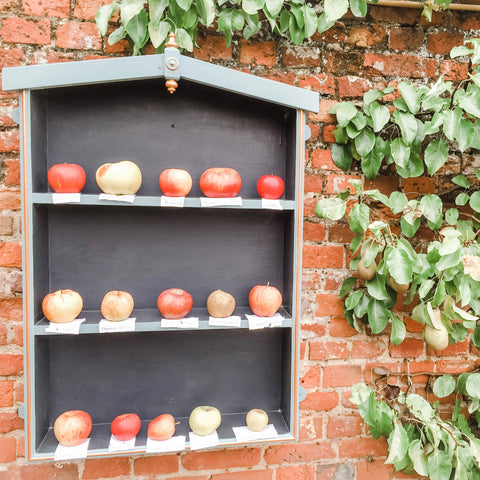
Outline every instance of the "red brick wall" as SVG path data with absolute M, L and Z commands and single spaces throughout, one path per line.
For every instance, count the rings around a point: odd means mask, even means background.
M 343 278 L 348 275 L 348 243 L 353 236 L 345 224 L 320 222 L 312 213 L 317 197 L 322 194 L 333 194 L 345 187 L 347 178 L 332 162 L 329 149 L 334 125 L 328 110 L 338 100 L 360 97 L 366 89 L 402 79 L 429 82 L 441 73 L 451 79 L 465 78 L 466 65 L 449 60 L 447 55 L 452 46 L 463 43 L 464 39 L 480 35 L 480 14 L 456 12 L 436 14 L 431 25 L 421 19 L 418 10 L 371 7 L 367 22 L 349 17 L 327 32 L 299 47 L 264 35 L 250 41 L 238 40 L 229 49 L 213 30 L 200 37 L 195 57 L 321 92 L 320 113 L 308 116 L 312 137 L 307 143 L 305 194 L 303 309 L 301 341 L 301 383 L 307 390 L 307 398 L 301 405 L 300 442 L 292 445 L 256 447 L 152 456 L 24 465 L 23 423 L 15 412 L 23 400 L 19 162 L 19 134 L 10 114 L 17 105 L 17 94 L 0 92 L 0 480 L 55 480 L 118 478 L 197 480 L 357 480 L 409 478 L 384 465 L 387 441 L 370 438 L 354 407 L 348 401 L 350 388 L 355 383 L 369 378 L 372 365 L 383 365 L 397 372 L 459 372 L 471 369 L 478 361 L 478 355 L 465 343 L 450 347 L 438 357 L 426 350 L 417 324 L 404 315 L 408 332 L 406 342 L 394 348 L 385 334 L 373 336 L 358 333 L 349 327 L 342 315 L 342 304 L 335 296 Z M 106 46 L 96 30 L 93 19 L 101 0 L 0 0 L 0 67 L 63 61 L 91 60 L 98 57 L 125 54 L 126 44 Z M 403 181 L 409 191 L 433 192 L 441 183 L 441 179 L 421 178 Z M 446 173 L 458 173 L 472 167 L 475 158 L 453 158 Z M 399 179 L 392 177 L 381 177 L 369 187 L 377 187 L 386 193 L 398 189 Z

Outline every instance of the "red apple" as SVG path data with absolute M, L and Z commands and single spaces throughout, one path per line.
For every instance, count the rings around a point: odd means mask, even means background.
M 174 435 L 175 431 L 175 420 L 173 416 L 169 414 L 162 414 L 154 419 L 150 422 L 148 427 L 147 436 L 153 440 L 162 441 L 170 439 Z
M 101 312 L 105 319 L 112 321 L 122 321 L 128 319 L 133 310 L 134 306 L 134 301 L 132 296 L 130 293 L 123 291 L 109 291 L 103 298 L 101 305 Z
M 50 322 L 57 323 L 67 323 L 72 321 L 81 313 L 83 306 L 83 300 L 79 293 L 69 289 L 63 289 L 47 294 L 42 301 L 42 309 L 45 316 Z
M 192 177 L 188 171 L 181 169 L 170 168 L 161 172 L 159 179 L 159 186 L 165 196 L 176 197 L 184 197 L 191 191 L 192 185 Z
M 257 184 L 257 190 L 261 198 L 268 199 L 277 199 L 281 197 L 284 191 L 284 182 L 282 178 L 278 176 L 274 175 L 263 175 L 258 179 Z
M 140 418 L 137 414 L 133 413 L 118 415 L 111 423 L 111 431 L 115 438 L 121 441 L 126 441 L 130 440 L 135 437 L 139 433 L 141 426 L 141 422 Z
M 92 420 L 90 416 L 87 412 L 80 410 L 71 410 L 63 413 L 55 420 L 54 427 L 54 434 L 59 443 L 65 446 L 74 446 L 79 445 L 85 441 L 91 433 L 92 427 Z
M 164 291 L 160 294 L 157 300 L 157 305 L 160 312 L 165 319 L 180 319 L 184 317 L 189 313 L 193 306 L 193 299 L 191 295 L 184 290 L 177 288 L 172 288 Z
M 215 168 L 210 168 L 204 171 L 201 176 L 199 182 L 201 190 L 205 196 L 213 198 L 225 198 L 234 197 L 239 193 L 242 184 L 240 175 L 234 168 L 227 168 L 213 167 Z
M 47 177 L 50 187 L 57 193 L 77 193 L 81 191 L 85 185 L 86 181 L 86 174 L 83 168 L 77 164 L 72 164 L 65 163 L 61 164 L 54 164 L 48 171 Z
M 250 307 L 255 315 L 262 317 L 269 317 L 274 315 L 282 305 L 282 295 L 277 288 L 269 285 L 256 285 L 251 290 L 249 294 L 249 301 Z

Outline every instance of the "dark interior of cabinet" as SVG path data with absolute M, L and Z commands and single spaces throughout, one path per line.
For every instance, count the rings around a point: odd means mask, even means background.
M 61 88 L 32 92 L 31 100 L 32 114 L 32 164 L 33 192 L 48 192 L 47 169 L 55 163 L 78 163 L 86 170 L 87 180 L 83 193 L 101 193 L 95 181 L 95 170 L 104 163 L 131 160 L 138 164 L 142 172 L 143 184 L 137 195 L 161 195 L 157 179 L 164 168 L 186 168 L 193 177 L 193 187 L 190 196 L 201 196 L 198 181 L 203 171 L 211 167 L 230 167 L 238 170 L 242 178 L 242 188 L 239 195 L 246 198 L 258 198 L 256 183 L 261 174 L 276 174 L 285 179 L 286 187 L 284 198 L 293 199 L 295 194 L 296 134 L 296 110 L 182 80 L 176 93 L 172 95 L 166 91 L 162 78 L 114 84 Z
M 237 330 L 221 330 L 135 333 L 135 342 L 130 334 L 37 337 L 36 386 L 37 412 L 36 418 L 37 448 L 59 414 L 66 410 L 81 409 L 89 412 L 95 424 L 110 424 L 115 416 L 127 412 L 135 412 L 144 420 L 150 420 L 163 413 L 170 413 L 176 418 L 187 417 L 196 405 L 215 405 L 224 415 L 224 429 L 228 428 L 228 415 L 247 412 L 250 408 L 260 408 L 281 414 L 285 423 L 289 424 L 290 386 L 290 364 L 283 359 L 291 357 L 291 329 L 266 329 L 261 331 Z M 224 438 L 232 437 L 233 431 L 224 432 Z
M 48 292 L 69 288 L 77 291 L 83 296 L 85 310 L 99 310 L 102 298 L 109 290 L 125 290 L 132 294 L 137 309 L 156 309 L 157 296 L 166 288 L 181 288 L 188 291 L 194 299 L 194 308 L 205 308 L 208 295 L 218 288 L 233 294 L 237 307 L 248 307 L 248 294 L 253 285 L 270 283 L 282 292 L 284 309 L 292 313 L 292 278 L 293 252 L 289 246 L 293 243 L 294 227 L 293 211 L 276 212 L 263 210 L 215 209 L 163 209 L 144 207 L 36 205 L 34 209 L 34 239 L 35 317 L 37 321 L 42 316 L 41 301 Z

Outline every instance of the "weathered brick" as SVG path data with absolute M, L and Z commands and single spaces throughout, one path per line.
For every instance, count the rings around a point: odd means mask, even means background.
M 392 7 L 377 6 L 373 6 L 368 10 L 373 19 L 380 22 L 396 23 L 400 24 L 413 25 L 417 24 L 421 16 L 421 12 L 420 9 Z
M 335 408 L 338 404 L 339 400 L 338 393 L 334 392 L 309 392 L 306 397 L 300 404 L 300 408 L 304 410 L 326 411 Z
M 226 42 L 224 37 L 212 36 L 208 36 L 204 37 L 198 37 L 197 42 L 200 48 L 194 50 L 193 54 L 195 58 L 206 61 L 221 60 L 227 60 L 232 59 L 232 47 L 226 47 Z
M 13 234 L 13 218 L 11 217 L 4 216 L 0 216 L 0 235 L 9 236 Z
M 386 438 L 380 437 L 379 439 L 369 438 L 344 438 L 339 440 L 338 445 L 339 456 L 342 458 L 352 458 L 370 456 L 385 456 L 388 452 L 388 446 Z
M 348 225 L 346 224 L 335 223 L 335 224 L 329 226 L 328 233 L 328 238 L 330 242 L 335 243 L 343 243 L 348 244 L 352 241 L 356 234 L 352 232 Z
M 6 353 L 4 354 L 0 354 L 0 375 L 6 375 L 4 376 L 13 375 L 17 375 L 23 373 L 23 355 Z
M 436 363 L 436 369 L 438 373 L 453 374 L 457 374 L 470 371 L 473 367 L 473 361 L 469 359 L 449 359 L 447 360 L 438 360 Z
M 410 27 L 402 28 L 394 27 L 390 29 L 389 40 L 389 48 L 392 50 L 406 51 L 411 50 L 415 50 L 419 48 L 423 45 L 424 39 L 425 37 L 423 29 L 417 26 L 418 27 Z
M 366 480 L 379 479 L 386 480 L 390 479 L 394 477 L 394 466 L 390 464 L 385 464 L 384 460 L 378 459 L 380 460 L 370 460 L 366 461 L 362 460 L 356 463 L 356 480 Z
M 5 184 L 12 186 L 20 186 L 20 163 L 19 159 L 10 158 L 5 160 Z
M 0 267 L 21 267 L 22 263 L 22 250 L 20 244 L 12 242 L 7 242 L 3 243 L 0 243 Z
M 362 373 L 360 365 L 343 364 L 341 365 L 328 365 L 323 367 L 324 371 L 323 384 L 324 388 L 336 387 L 351 386 L 362 381 Z
M 51 25 L 50 20 L 44 19 L 32 21 L 16 17 L 4 18 L 0 34 L 3 42 L 10 43 L 41 44 L 49 44 L 51 40 L 50 33 Z
M 320 66 L 321 61 L 321 57 L 319 49 L 320 48 L 308 46 L 290 46 L 282 49 L 282 62 L 283 66 L 290 67 L 302 66 L 303 67 L 316 66 Z
M 382 355 L 386 349 L 385 344 L 377 340 L 372 341 L 354 341 L 352 345 L 351 358 L 370 358 Z
M 315 314 L 320 317 L 323 316 L 340 316 L 344 313 L 342 300 L 338 298 L 338 296 L 334 294 L 325 293 L 321 293 L 317 295 L 316 300 L 317 309 Z
M 134 460 L 134 471 L 135 475 L 140 475 L 147 476 L 152 475 L 167 474 L 177 472 L 179 469 L 179 459 L 177 455 L 163 455 L 159 456 L 150 456 L 138 458 Z
M 8 407 L 13 405 L 14 384 L 12 380 L 0 380 L 0 407 Z
M 78 0 L 75 2 L 74 13 L 74 17 L 90 20 L 94 19 L 98 9 L 103 5 L 111 3 L 112 0 Z
M 21 208 L 21 204 L 20 191 L 16 190 L 0 190 L 0 209 L 5 210 L 18 210 Z
M 298 79 L 298 87 L 308 89 L 319 92 L 323 94 L 328 94 L 333 95 L 335 92 L 335 81 L 334 77 L 323 74 L 315 74 L 317 75 L 305 76 L 300 76 Z
M 348 323 L 344 317 L 336 317 L 330 319 L 329 324 L 329 332 L 330 336 L 335 337 L 349 337 L 354 336 L 359 334 L 353 327 L 351 327 Z
M 431 53 L 445 55 L 449 54 L 451 49 L 455 46 L 463 45 L 464 39 L 463 34 L 446 32 L 441 32 L 437 33 L 428 35 L 428 49 Z
M 22 321 L 23 310 L 22 309 L 22 298 L 15 298 L 13 299 L 0 299 L 0 319 L 15 321 L 20 322 Z
M 312 360 L 342 359 L 348 358 L 349 354 L 348 348 L 346 344 L 342 342 L 320 341 L 310 341 L 309 359 Z
M 83 473 L 81 478 L 85 480 L 93 480 L 106 477 L 108 478 L 121 476 L 130 474 L 130 460 L 126 457 L 116 457 L 112 458 L 107 458 L 89 459 L 85 461 Z
M 252 66 L 261 65 L 272 68 L 277 62 L 277 43 L 273 41 L 252 42 L 252 41 L 242 39 L 241 42 L 240 63 L 252 65 Z
M 394 358 L 415 358 L 423 354 L 425 345 L 423 339 L 410 338 L 406 338 L 402 343 L 396 346 L 390 344 L 390 355 Z
M 368 80 L 360 77 L 352 76 L 342 76 L 337 79 L 339 98 L 356 97 L 362 97 L 365 92 L 372 88 L 372 83 Z
M 317 242 L 323 241 L 325 238 L 325 223 L 315 223 L 305 222 L 303 226 L 303 237 L 304 241 L 308 241 Z
M 0 437 L 0 463 L 7 463 L 12 462 L 16 460 L 16 441 L 15 437 Z
M 358 180 L 362 179 L 356 175 L 330 174 L 327 176 L 327 180 L 325 190 L 327 194 L 331 195 L 335 195 L 347 189 L 348 189 L 352 195 L 354 192 L 354 187 L 348 181 L 354 179 Z
M 383 26 L 374 24 L 370 24 L 369 26 L 352 27 L 346 39 L 347 43 L 355 45 L 357 47 L 370 47 L 376 45 L 381 45 L 384 41 L 386 34 L 386 30 Z
M 12 413 L 6 412 L 8 413 L 0 413 L 0 433 L 9 433 L 13 431 L 23 429 L 24 425 L 24 421 L 19 417 L 17 413 Z
M 94 23 L 84 22 L 69 21 L 57 27 L 56 34 L 56 46 L 60 48 L 90 50 L 101 50 L 102 46 L 102 40 L 99 31 Z
M 330 438 L 355 437 L 360 435 L 362 431 L 363 420 L 357 415 L 342 415 L 340 416 L 333 416 L 328 419 L 327 430 L 327 437 Z
M 336 128 L 336 125 L 325 125 L 324 129 L 323 130 L 323 140 L 327 143 L 336 143 L 334 132 Z
M 267 464 L 271 465 L 287 463 L 306 463 L 322 459 L 331 458 L 335 458 L 335 453 L 332 448 L 331 442 L 319 442 L 312 444 L 299 444 L 272 446 L 267 448 L 265 451 L 264 458 Z
M 315 465 L 302 465 L 298 466 L 289 466 L 281 467 L 276 469 L 276 480 L 316 480 L 316 472 Z
M 303 268 L 339 268 L 343 267 L 343 260 L 344 254 L 343 247 L 339 246 L 334 246 L 324 245 L 320 246 L 310 245 L 304 245 L 303 250 Z
M 0 152 L 8 152 L 19 151 L 20 141 L 19 134 L 19 130 L 9 130 L 5 131 L 0 131 Z M 12 65 L 3 65 L 6 66 L 14 66 Z M 1 56 L 1 50 L 0 52 L 0 58 Z
M 427 77 L 434 78 L 437 74 L 438 65 L 436 60 L 422 57 L 406 55 L 382 55 L 371 53 L 366 53 L 364 60 L 364 67 L 366 67 L 375 75 L 386 75 L 384 76 L 397 75 L 407 77 L 420 78 Z
M 6 471 L 0 472 L 0 480 L 69 480 L 78 479 L 79 477 L 77 464 L 65 462 L 57 463 L 33 463 L 21 465 L 14 465 Z
M 444 78 L 445 80 L 454 81 L 459 81 L 464 80 L 468 78 L 468 64 L 455 61 L 451 60 L 446 60 L 441 62 L 440 67 L 440 73 Z
M 25 14 L 30 15 L 34 15 L 39 16 L 46 15 L 52 17 L 57 17 L 66 18 L 70 11 L 70 2 L 67 0 L 22 0 L 22 3 Z
M 261 460 L 261 449 L 257 448 L 242 448 L 240 449 L 234 449 L 223 451 L 212 451 L 200 452 L 194 451 L 184 454 L 181 459 L 182 466 L 188 470 L 222 469 L 229 468 L 251 467 L 257 465 Z
M 232 473 L 227 473 L 213 474 L 210 478 L 210 480 L 272 480 L 274 472 L 273 470 L 253 470 L 243 471 Z
M 326 170 L 331 170 L 335 171 L 340 170 L 333 161 L 332 157 L 331 150 L 321 149 L 315 149 L 311 155 L 311 159 L 312 167 L 317 169 Z
M 408 198 L 410 199 L 418 197 L 415 193 L 427 194 L 431 193 L 435 193 L 435 179 L 432 177 L 417 177 L 413 178 L 408 178 L 402 179 L 403 190 L 406 192 Z

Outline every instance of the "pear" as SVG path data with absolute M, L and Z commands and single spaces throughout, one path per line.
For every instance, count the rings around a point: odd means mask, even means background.
M 373 261 L 367 266 L 365 266 L 364 262 L 364 258 L 362 257 L 358 265 L 358 269 L 359 275 L 362 280 L 367 281 L 371 280 L 375 277 L 377 269 L 377 265 L 375 261 Z
M 433 350 L 438 351 L 444 350 L 448 345 L 448 331 L 444 328 L 439 329 L 429 326 L 427 323 L 424 328 L 424 337 L 425 341 Z
M 388 285 L 396 292 L 400 294 L 405 295 L 408 291 L 410 284 L 401 284 L 397 283 L 393 277 L 389 275 L 387 281 Z

